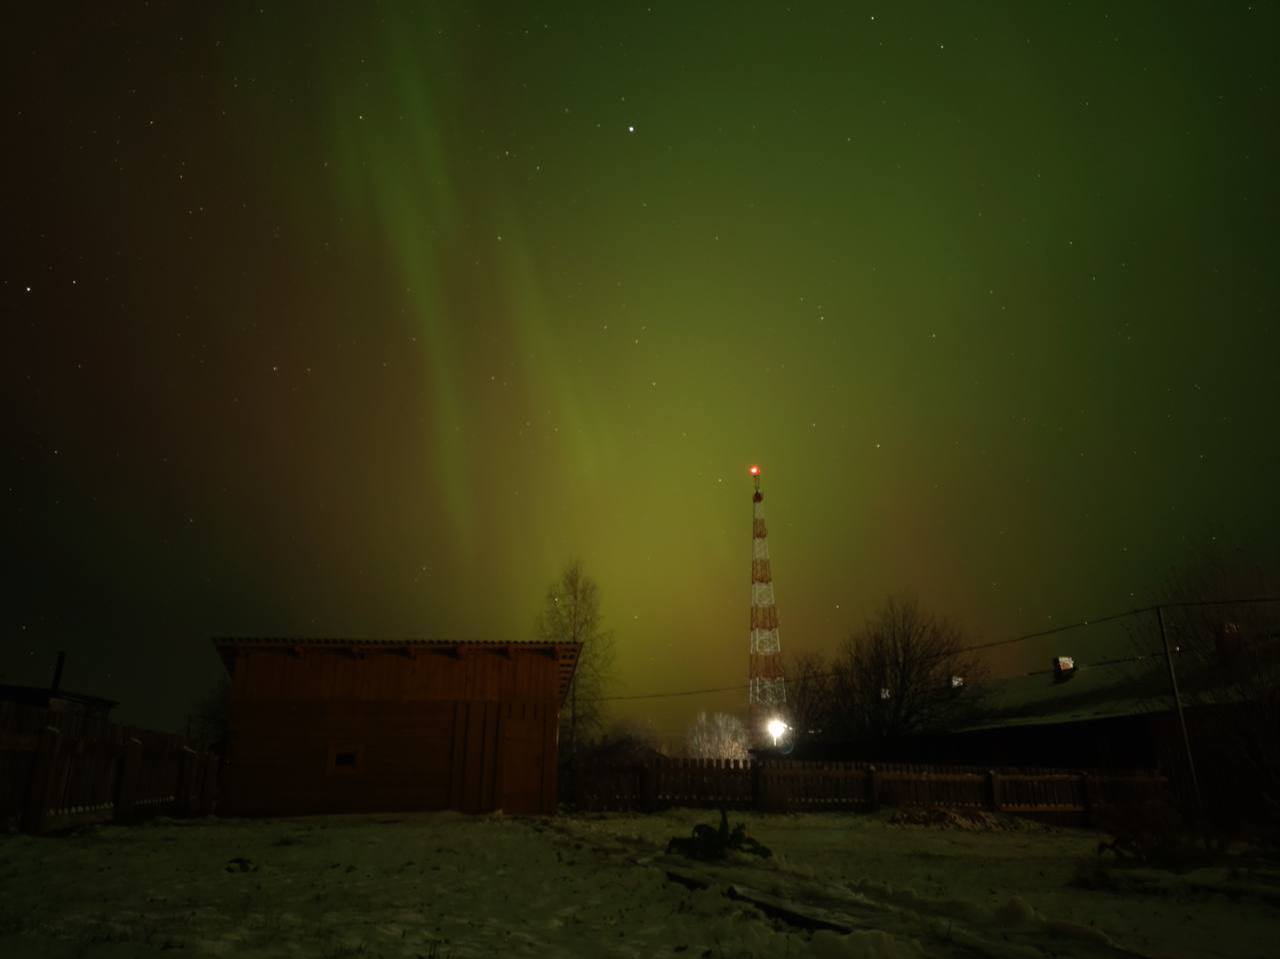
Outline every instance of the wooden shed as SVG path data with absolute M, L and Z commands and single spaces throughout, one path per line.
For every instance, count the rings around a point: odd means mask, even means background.
M 249 815 L 454 809 L 467 812 L 554 813 L 556 801 L 558 715 L 576 666 L 580 645 L 409 640 L 391 641 L 333 639 L 235 638 L 213 640 L 231 679 L 230 727 L 221 786 L 220 811 L 233 815 Z

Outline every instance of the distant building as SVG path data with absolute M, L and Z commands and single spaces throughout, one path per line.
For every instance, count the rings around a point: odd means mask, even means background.
M 0 702 L 42 707 L 70 714 L 81 714 L 95 719 L 108 720 L 110 711 L 119 705 L 117 701 L 97 696 L 49 688 L 11 685 L 0 685 Z
M 1180 742 L 1171 722 L 1167 672 L 1161 659 L 1081 669 L 1068 657 L 1057 657 L 1052 670 L 988 684 L 971 721 L 947 734 L 924 737 L 933 747 L 924 749 L 930 754 L 960 762 L 1019 766 L 1024 765 L 1112 769 L 1167 768 L 1179 759 Z
M 1184 775 L 1185 748 L 1173 706 L 1168 666 L 1162 654 L 1131 657 L 1079 667 L 1070 657 L 1055 657 L 1052 674 L 1036 673 L 990 684 L 980 697 L 977 714 L 965 725 L 936 740 L 947 750 L 969 761 L 1110 768 L 1158 767 L 1175 776 Z M 1203 646 L 1194 654 L 1172 650 L 1191 743 L 1205 765 L 1213 763 L 1214 739 L 1221 724 L 1249 707 L 1239 685 L 1239 667 L 1219 643 L 1214 657 L 1214 646 Z M 1261 634 L 1245 643 L 1253 653 L 1250 681 L 1255 696 L 1260 690 L 1280 688 L 1280 634 Z
M 1030 674 L 962 687 L 972 697 L 963 719 L 944 729 L 891 740 L 846 741 L 820 736 L 799 740 L 797 758 L 958 764 L 991 767 L 1042 767 L 1120 771 L 1157 769 L 1167 774 L 1179 795 L 1192 794 L 1186 747 L 1189 741 L 1201 790 L 1206 794 L 1258 791 L 1245 777 L 1234 752 L 1224 749 L 1228 737 L 1239 735 L 1241 723 L 1253 723 L 1265 740 L 1274 742 L 1280 719 L 1280 635 L 1271 633 L 1243 644 L 1253 652 L 1250 675 L 1256 701 L 1246 703 L 1237 687 L 1240 666 L 1229 661 L 1240 652 L 1218 647 L 1216 660 L 1208 655 L 1215 647 L 1203 645 L 1195 656 L 1173 649 L 1188 736 L 1185 742 L 1173 704 L 1167 663 L 1162 654 L 1083 664 L 1069 656 L 1055 656 L 1047 669 Z
M 48 687 L 38 686 L 0 685 L 0 704 L 34 707 L 50 711 L 41 722 L 62 728 L 61 717 L 72 717 L 77 731 L 85 723 L 108 723 L 110 711 L 118 705 L 117 701 L 98 696 L 67 691 L 60 687 L 66 657 L 64 652 L 59 652 L 52 680 Z
M 555 812 L 558 716 L 579 658 L 579 644 L 490 643 L 423 640 L 389 641 L 329 639 L 243 638 L 213 640 L 231 679 L 230 729 L 221 785 L 220 811 L 233 815 L 286 814 L 454 809 L 467 812 L 550 813 Z
M 1171 693 L 1168 665 L 1161 654 L 1072 667 L 1065 678 L 1055 659 L 1054 669 L 986 684 L 980 692 L 967 721 L 949 729 L 892 742 L 817 744 L 807 758 L 850 758 L 997 766 L 1122 770 L 1158 769 L 1168 776 L 1177 795 L 1186 798 L 1193 794 L 1187 747 L 1189 743 L 1199 787 L 1207 803 L 1256 804 L 1260 791 L 1249 762 L 1241 762 L 1242 733 L 1256 744 L 1275 743 L 1280 724 L 1280 636 L 1269 634 L 1253 639 L 1248 698 L 1240 689 L 1240 667 L 1218 649 L 1218 659 L 1206 658 L 1203 646 L 1197 659 L 1173 649 L 1188 736 L 1184 741 Z

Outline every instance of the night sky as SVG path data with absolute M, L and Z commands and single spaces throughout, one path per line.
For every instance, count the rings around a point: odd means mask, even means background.
M 911 592 L 985 641 L 1140 605 L 1195 541 L 1271 546 L 1280 540 L 1278 185 L 1278 12 L 1272 3 L 929 3 L 199 4 L 122 2 L 30 5 L 6 15 L 0 308 L 3 312 L 4 482 L 9 573 L 0 682 L 48 682 L 57 648 L 70 651 L 64 686 L 121 699 L 120 719 L 174 729 L 221 669 L 208 637 L 229 634 L 528 640 L 544 589 L 573 555 L 599 582 L 619 646 L 619 694 L 746 682 L 752 462 L 762 464 L 783 651 L 829 650 L 891 592 Z M 740 693 L 620 704 L 673 733 L 699 708 L 746 708 Z M 1047 665 L 1047 645 L 1002 651 L 995 672 Z

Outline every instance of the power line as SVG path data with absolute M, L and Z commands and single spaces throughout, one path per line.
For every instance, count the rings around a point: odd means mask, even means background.
M 1025 634 L 1008 639 L 985 643 L 963 648 L 956 652 L 971 652 L 1014 644 L 1092 625 L 1105 623 L 1152 611 L 1154 607 L 1126 611 L 1106 616 L 1063 625 L 1040 631 Z
M 951 656 L 1015 644 L 1076 629 L 1155 612 L 1158 609 L 1179 609 L 1212 606 L 1280 603 L 1280 597 L 1250 597 L 1252 598 L 1181 602 L 1154 605 L 1111 614 L 1021 635 L 1006 639 L 964 647 L 946 655 Z M 731 686 L 667 692 L 636 694 L 600 697 L 592 701 L 598 702 L 625 701 L 680 697 L 746 690 L 750 684 L 741 684 Z M 1139 661 L 1148 657 L 1138 656 L 1127 659 L 1107 660 L 1089 664 L 1081 664 L 1081 668 L 1085 668 Z M 1034 671 L 1021 675 L 1037 675 L 1049 671 Z M 825 679 L 834 676 L 835 672 L 821 674 Z
M 1116 658 L 1086 663 L 1077 663 L 1075 669 L 1088 669 L 1115 666 L 1157 658 L 1155 655 L 1140 655 L 1130 657 Z M 1005 682 L 1028 676 L 1050 675 L 1056 671 L 1052 669 L 1035 670 L 1022 674 L 1017 674 L 992 681 L 995 682 Z
M 740 685 L 693 690 L 688 690 L 664 693 L 653 693 L 611 696 L 598 698 L 593 701 L 613 701 L 676 697 L 743 690 L 749 688 L 749 683 Z

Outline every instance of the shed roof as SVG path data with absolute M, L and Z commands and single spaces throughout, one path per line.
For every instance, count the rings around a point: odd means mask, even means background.
M 457 651 L 473 649 L 492 653 L 529 652 L 552 656 L 558 663 L 558 700 L 563 705 L 577 665 L 581 649 L 581 643 L 503 642 L 499 641 L 408 638 L 399 639 L 300 637 L 214 637 L 213 642 L 228 673 L 232 675 L 237 652 L 252 649 L 322 649 L 402 652 L 409 649 L 426 648 L 436 651 Z

